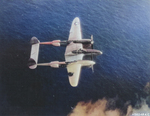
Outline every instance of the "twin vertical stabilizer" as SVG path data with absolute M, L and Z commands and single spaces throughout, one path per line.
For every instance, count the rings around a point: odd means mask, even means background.
M 30 69 L 35 69 L 37 66 L 38 59 L 39 51 L 39 46 L 40 42 L 36 37 L 32 37 L 30 42 L 32 46 L 31 48 L 31 52 L 29 62 L 28 64 Z

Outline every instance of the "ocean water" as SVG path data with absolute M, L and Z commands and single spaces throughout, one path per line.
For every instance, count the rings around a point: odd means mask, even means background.
M 91 100 L 95 101 L 104 97 L 111 98 L 118 96 L 120 100 L 120 104 L 115 107 L 122 108 L 125 102 L 129 101 L 134 108 L 136 103 L 140 102 L 140 98 L 146 99 L 147 95 L 143 90 L 147 82 L 150 82 L 150 5 L 150 1 L 141 0 L 137 2 L 136 0 L 122 0 L 120 1 L 116 0 L 112 1 L 108 0 L 82 0 L 84 1 L 74 0 L 69 1 L 61 0 L 21 0 L 23 1 L 15 0 L 16 1 L 8 0 L 1 0 L 0 7 L 0 115 L 38 115 L 66 115 L 71 111 L 71 107 L 73 107 L 80 101 L 84 101 Z M 75 88 L 70 86 L 67 75 L 67 70 L 62 68 L 58 69 L 53 69 L 49 67 L 39 67 L 34 70 L 30 70 L 27 65 L 30 54 L 31 47 L 30 44 L 30 39 L 35 35 L 40 41 L 67 40 L 72 21 L 75 17 L 79 17 L 81 22 L 82 32 L 83 38 L 89 38 L 92 34 L 94 38 L 94 49 L 102 50 L 103 54 L 95 58 L 94 73 L 92 73 L 92 70 L 87 68 L 83 68 L 80 79 L 79 86 Z M 65 47 L 41 46 L 40 45 L 39 62 L 48 62 L 56 60 L 61 61 L 65 61 L 64 57 Z

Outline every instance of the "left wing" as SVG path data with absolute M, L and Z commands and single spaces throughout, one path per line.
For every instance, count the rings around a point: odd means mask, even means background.
M 77 17 L 73 20 L 70 31 L 69 38 L 68 40 L 81 40 L 82 39 L 81 30 L 80 21 L 78 17 Z M 65 55 L 73 55 L 72 52 L 74 50 L 78 50 L 83 48 L 82 44 L 80 43 L 75 43 L 71 42 L 67 47 L 65 53 Z M 66 61 L 68 61 L 67 58 Z
M 77 17 L 73 20 L 70 31 L 69 38 L 68 40 L 81 40 L 82 39 L 81 32 L 80 19 Z
M 67 66 L 67 68 L 69 80 L 71 86 L 76 87 L 78 84 L 80 76 L 81 68 L 81 64 L 79 64 L 75 62 L 70 64 Z

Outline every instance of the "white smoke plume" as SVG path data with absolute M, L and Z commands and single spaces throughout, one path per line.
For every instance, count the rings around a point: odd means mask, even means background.
M 133 110 L 132 116 L 150 116 L 150 108 L 149 108 L 147 103 L 146 105 L 146 100 L 143 100 L 142 104 L 141 105 L 140 103 L 141 107 L 137 109 L 135 107 Z
M 92 101 L 86 102 L 78 102 L 76 106 L 68 116 L 150 116 L 150 82 L 148 82 L 145 87 L 144 90 L 146 94 L 147 92 L 147 97 L 145 98 L 141 98 L 141 102 L 138 102 L 137 100 L 136 106 L 135 104 L 134 109 L 131 105 L 130 102 L 127 102 L 122 105 L 122 107 L 118 107 L 117 104 L 120 103 L 121 103 L 119 98 L 118 97 L 107 99 L 106 98 L 100 99 L 93 103 Z
M 104 97 L 104 99 L 96 101 L 95 103 L 90 102 L 92 101 L 86 102 L 79 102 L 75 108 L 73 110 L 68 116 L 123 116 L 127 115 L 125 116 L 130 116 L 132 112 L 132 108 L 131 106 L 127 106 L 127 112 L 125 115 L 120 109 L 116 108 L 113 110 L 107 110 L 108 100 L 107 101 Z
M 139 108 L 135 108 L 134 107 L 132 116 L 150 116 L 150 82 L 147 82 L 147 83 L 144 89 L 145 93 L 147 93 L 147 95 L 146 99 L 141 99 L 142 102 L 138 104 L 138 103 L 135 105 L 140 106 Z

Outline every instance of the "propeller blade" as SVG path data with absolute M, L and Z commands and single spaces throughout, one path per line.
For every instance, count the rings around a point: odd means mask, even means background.
M 93 46 L 94 42 L 93 39 L 93 35 L 91 35 L 91 47 L 93 50 Z
M 91 35 L 91 44 L 94 44 L 93 37 L 93 35 Z
M 91 39 L 93 42 L 93 35 L 91 35 Z
M 91 49 L 93 49 L 93 48 L 94 44 L 93 46 L 94 42 L 93 39 L 93 35 L 91 35 Z M 91 54 L 91 60 L 93 60 L 93 54 Z
M 93 44 L 91 44 L 91 49 L 93 49 Z
M 91 66 L 92 70 L 93 74 L 94 72 L 94 68 L 92 64 L 92 68 Z

